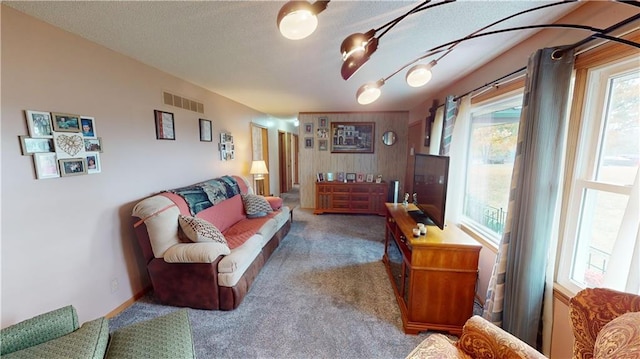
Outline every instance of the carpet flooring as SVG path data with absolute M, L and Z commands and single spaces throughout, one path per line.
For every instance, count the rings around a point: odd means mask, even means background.
M 403 358 L 429 334 L 424 332 L 417 336 L 404 334 L 401 327 L 400 313 L 386 272 L 381 260 L 384 248 L 384 217 L 368 215 L 313 215 L 312 211 L 295 208 L 291 231 L 261 271 L 243 302 L 235 311 L 188 310 L 194 337 L 194 344 L 198 358 Z M 110 320 L 111 331 L 140 321 L 150 319 L 173 311 L 178 308 L 158 304 L 151 293 Z M 295 192 L 282 195 L 286 205 L 297 206 Z

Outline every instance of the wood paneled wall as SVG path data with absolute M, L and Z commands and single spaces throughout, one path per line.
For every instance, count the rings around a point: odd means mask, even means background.
M 336 113 L 299 113 L 299 140 L 300 199 L 302 208 L 315 208 L 315 188 L 316 174 L 320 172 L 327 173 L 348 172 L 381 174 L 385 182 L 392 180 L 399 180 L 401 187 L 404 182 L 408 151 L 408 131 L 409 113 L 402 111 L 396 112 Z M 327 117 L 329 129 L 332 122 L 375 122 L 375 142 L 373 154 L 342 153 L 331 153 L 331 146 L 325 151 L 320 151 L 318 147 L 317 129 L 319 117 Z M 397 142 L 391 146 L 387 146 L 382 143 L 382 134 L 387 131 L 394 131 L 397 135 Z M 309 137 L 314 137 L 314 149 L 305 148 L 305 139 Z M 306 123 L 313 123 L 313 135 L 304 134 Z M 331 140 L 330 134 L 328 140 L 330 145 Z

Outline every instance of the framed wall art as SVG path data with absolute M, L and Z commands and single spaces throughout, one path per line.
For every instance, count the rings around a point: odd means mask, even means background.
M 85 152 L 87 167 L 87 173 L 89 174 L 93 174 L 100 173 L 101 171 L 101 165 L 100 156 L 98 152 Z
M 61 176 L 65 177 L 66 176 L 70 176 L 83 175 L 87 173 L 86 162 L 85 158 L 69 158 L 67 159 L 58 159 L 59 163 Z
M 223 161 L 227 161 L 235 159 L 235 146 L 233 141 L 233 137 L 231 133 L 224 133 L 224 132 L 220 134 L 220 140 L 219 147 L 221 159 Z
M 322 140 L 318 140 L 319 148 L 320 151 L 327 151 L 328 149 L 328 140 L 324 139 L 320 139 Z
M 55 153 L 51 152 L 52 153 L 36 153 L 33 155 L 36 174 L 37 179 L 41 179 L 54 178 L 60 177 L 60 173 L 59 171 L 58 164 Z
M 31 155 L 35 153 L 41 153 L 54 152 L 54 146 L 52 138 L 32 138 L 24 135 L 20 135 L 19 138 L 21 146 L 22 155 Z
M 331 147 L 331 153 L 374 153 L 375 123 L 373 122 L 331 122 L 331 131 L 330 131 L 332 140 Z
M 318 127 L 321 128 L 327 128 L 328 124 L 328 118 L 324 116 L 318 118 Z
M 205 142 L 212 142 L 212 122 L 209 120 L 203 119 L 199 119 L 200 141 Z
M 154 118 L 156 133 L 156 138 L 159 140 L 175 140 L 174 113 L 166 112 L 158 110 L 154 110 Z
M 304 134 L 308 135 L 312 135 L 313 133 L 313 123 L 305 123 L 304 126 Z
M 52 138 L 52 125 L 51 114 L 48 112 L 35 111 L 31 110 L 26 110 L 25 112 L 29 134 L 31 138 Z
M 84 138 L 96 138 L 97 136 L 95 125 L 95 118 L 91 117 L 89 117 L 81 116 L 80 123 L 81 121 L 81 126 L 82 134 Z
M 83 138 L 80 132 L 73 133 L 63 132 L 58 132 L 54 131 L 54 139 L 55 151 L 58 159 L 75 158 L 84 157 L 85 147 Z
M 94 139 L 90 139 L 84 138 L 84 143 L 85 151 L 99 152 L 103 152 L 102 140 L 101 137 L 98 137 Z
M 308 149 L 313 149 L 314 147 L 314 139 L 311 137 L 307 137 L 304 139 L 305 143 L 305 148 Z
M 81 132 L 80 115 L 60 113 L 51 113 L 53 127 L 53 131 L 62 132 Z

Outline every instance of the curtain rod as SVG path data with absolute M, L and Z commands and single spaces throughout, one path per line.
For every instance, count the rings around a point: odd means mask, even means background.
M 479 90 L 495 85 L 501 81 L 521 72 L 526 70 L 526 66 L 501 77 L 460 95 L 454 97 L 454 101 L 458 101 L 459 99 Z M 636 14 L 613 25 L 603 30 L 603 34 L 607 34 L 633 22 L 640 18 L 640 14 Z M 584 45 L 599 38 L 590 35 L 585 38 L 570 45 L 561 46 L 557 47 L 562 50 L 573 49 Z M 444 104 L 436 106 L 436 109 L 444 106 Z M 630 5 L 630 3 L 625 1 L 619 1 L 621 2 Z M 622 43 L 629 44 L 628 40 Z M 605 42 L 612 41 L 614 40 L 605 40 Z M 637 4 L 633 4 L 633 6 L 640 6 Z M 629 32 L 636 31 L 634 30 Z

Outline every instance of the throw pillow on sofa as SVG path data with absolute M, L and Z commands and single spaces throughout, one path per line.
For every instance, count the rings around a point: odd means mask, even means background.
M 253 218 L 264 217 L 269 213 L 273 211 L 270 203 L 263 196 L 252 194 L 242 194 L 242 198 L 246 214 L 248 218 Z
M 212 224 L 200 218 L 179 215 L 178 220 L 180 227 L 189 240 L 193 242 L 211 242 L 211 241 L 220 243 L 227 245 L 226 237 Z

